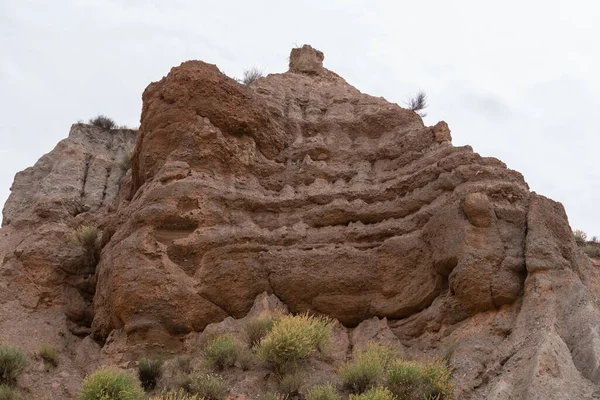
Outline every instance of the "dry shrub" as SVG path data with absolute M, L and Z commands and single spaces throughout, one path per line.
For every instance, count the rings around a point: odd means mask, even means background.
M 305 361 L 314 351 L 323 349 L 329 342 L 331 338 L 333 329 L 333 321 L 327 318 L 321 317 L 315 317 L 306 313 L 294 316 L 290 315 L 283 316 L 275 322 L 271 330 L 263 340 L 257 345 L 257 353 L 260 358 L 275 365 L 277 369 L 281 372 L 294 368 L 300 362 Z
M 205 345 L 203 352 L 204 358 L 208 367 L 220 371 L 228 367 L 232 367 L 236 362 L 238 354 L 240 351 L 240 347 L 233 337 L 226 335 L 218 335 L 209 340 Z
M 117 400 L 144 400 L 145 394 L 137 378 L 121 370 L 110 368 L 102 368 L 85 378 L 83 384 L 83 390 L 80 395 L 80 400 L 100 400 L 104 399 Z

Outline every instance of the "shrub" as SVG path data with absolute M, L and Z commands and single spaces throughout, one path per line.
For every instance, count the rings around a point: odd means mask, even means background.
M 304 379 L 303 374 L 297 371 L 289 372 L 283 375 L 280 379 L 279 386 L 282 393 L 286 395 L 293 396 L 298 394 Z
M 245 85 L 249 86 L 253 83 L 260 78 L 264 76 L 262 71 L 255 67 L 253 67 L 243 72 L 243 76 L 242 83 Z
M 396 400 L 395 396 L 394 396 L 390 390 L 384 387 L 379 386 L 379 387 L 372 388 L 365 392 L 359 395 L 350 394 L 349 399 L 352 400 Z
M 89 124 L 106 129 L 112 129 L 116 127 L 116 125 L 115 121 L 108 117 L 103 115 L 99 115 L 89 120 Z
M 181 389 L 177 391 L 164 391 L 157 397 L 153 397 L 149 400 L 203 400 L 201 396 L 190 394 Z
M 600 258 L 600 246 L 594 245 L 586 245 L 583 249 L 584 253 L 590 257 L 595 258 Z
M 587 234 L 583 231 L 579 229 L 578 229 L 573 232 L 574 238 L 577 244 L 581 246 L 585 245 L 587 240 Z
M 18 400 L 18 396 L 16 392 L 9 386 L 4 384 L 0 384 L 0 400 Z
M 412 400 L 415 396 L 421 380 L 421 370 L 420 365 L 412 361 L 397 360 L 389 369 L 387 376 L 386 385 L 395 396 L 400 400 Z
M 143 388 L 147 390 L 155 389 L 157 381 L 160 377 L 162 373 L 162 368 L 164 361 L 161 357 L 143 357 L 138 360 L 137 369 L 138 367 L 138 376 Z
M 234 339 L 234 338 L 228 335 L 220 335 L 214 337 L 206 343 L 203 351 L 203 355 L 207 365 L 209 367 L 219 371 L 234 365 L 236 361 L 238 353 L 240 350 L 238 343 Z
M 268 393 L 261 399 L 264 400 L 288 400 L 289 396 L 283 394 L 277 393 Z
M 310 388 L 307 392 L 306 396 L 306 400 L 342 400 L 340 395 L 332 384 L 329 383 L 324 385 L 317 385 Z
M 420 398 L 428 400 L 439 400 L 452 398 L 454 391 L 454 384 L 451 378 L 452 369 L 445 363 L 442 360 L 432 359 L 421 365 L 421 379 Z
M 354 393 L 361 393 L 381 382 L 384 378 L 387 368 L 391 365 L 392 361 L 399 357 L 399 353 L 391 346 L 379 343 L 371 342 L 363 349 L 357 350 L 352 360 L 342 365 L 338 372 L 341 380 L 345 387 Z
M 96 226 L 90 225 L 82 225 L 72 232 L 70 239 L 72 243 L 83 248 L 85 253 L 86 263 L 88 267 L 96 266 L 99 260 L 101 247 L 100 245 L 101 231 Z
M 48 365 L 56 367 L 58 364 L 58 353 L 56 349 L 48 345 L 42 345 L 42 346 L 38 354 L 40 358 L 44 360 Z
M 189 392 L 197 395 L 206 400 L 221 400 L 225 398 L 228 392 L 226 384 L 222 378 L 216 375 L 210 374 L 196 374 L 190 376 Z
M 254 354 L 249 350 L 245 348 L 241 349 L 237 356 L 237 361 L 239 365 L 240 368 L 245 371 L 249 370 L 254 365 L 256 360 Z
M 144 399 L 145 395 L 139 381 L 133 376 L 121 370 L 110 368 L 102 368 L 85 378 L 83 384 L 83 390 L 80 395 L 80 400 L 140 400 Z
M 332 335 L 333 323 L 331 320 L 321 317 L 314 317 L 307 314 L 295 315 L 297 316 L 286 315 L 277 320 L 270 331 L 257 347 L 257 354 L 262 360 L 273 363 L 278 369 L 281 372 L 290 367 L 294 367 L 298 363 L 307 359 L 312 353 L 318 349 L 322 349 L 329 341 Z
M 249 320 L 243 327 L 244 334 L 248 345 L 252 348 L 256 347 L 260 342 L 271 330 L 275 322 L 282 316 L 281 312 L 275 311 L 277 312 L 267 312 L 254 319 Z
M 27 367 L 28 363 L 24 354 L 18 349 L 5 345 L 0 345 L 0 384 L 11 385 L 20 373 Z
M 426 96 L 425 92 L 420 91 L 413 97 L 409 98 L 408 104 L 410 110 L 417 112 L 423 119 L 427 114 L 421 110 L 423 110 L 428 107 Z

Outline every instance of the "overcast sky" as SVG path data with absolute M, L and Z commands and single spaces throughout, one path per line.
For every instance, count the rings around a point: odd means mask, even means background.
M 449 123 L 455 145 L 471 144 L 480 155 L 497 157 L 522 173 L 533 190 L 564 203 L 572 226 L 600 237 L 600 123 L 594 119 L 600 109 L 600 1 L 447 1 L 291 1 L 79 0 L 0 0 L 0 206 L 4 203 L 15 173 L 29 166 L 67 136 L 71 124 L 103 112 L 121 124 L 138 127 L 142 92 L 151 81 L 159 80 L 171 67 L 193 58 L 213 63 L 230 76 L 241 76 L 244 69 L 255 65 L 268 73 L 285 72 L 290 48 L 307 43 L 325 52 L 325 65 L 362 91 L 400 104 L 421 88 L 427 92 L 430 104 L 425 122 L 430 126 L 443 119 Z

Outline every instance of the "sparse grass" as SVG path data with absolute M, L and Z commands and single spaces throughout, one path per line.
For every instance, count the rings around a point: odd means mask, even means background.
M 178 356 L 175 361 L 178 368 L 181 372 L 186 373 L 188 374 L 192 372 L 191 364 L 192 358 L 192 356 L 188 354 L 183 354 L 179 356 Z
M 253 68 L 248 69 L 243 72 L 243 79 L 240 81 L 245 85 L 249 86 L 253 83 L 260 78 L 264 76 L 262 71 L 255 67 L 251 67 Z
M 583 249 L 584 253 L 590 257 L 595 258 L 600 258 L 600 246 L 596 245 L 592 245 L 588 244 Z
M 162 367 L 164 362 L 164 358 L 153 356 L 155 357 L 143 357 L 139 359 L 137 364 L 138 372 L 138 378 L 139 378 L 143 388 L 147 390 L 155 389 L 157 381 L 162 374 Z
M 443 360 L 433 359 L 421 364 L 421 374 L 419 399 L 434 400 L 451 399 L 453 396 L 455 388 L 454 383 L 451 376 L 452 370 Z
M 396 398 L 389 389 L 379 386 L 378 387 L 372 388 L 365 392 L 359 395 L 350 394 L 349 399 L 352 400 L 396 400 Z
M 573 232 L 573 233 L 575 241 L 576 241 L 577 245 L 581 246 L 585 246 L 587 241 L 587 234 L 583 231 L 579 229 L 578 229 Z
M 397 360 L 390 368 L 387 374 L 386 385 L 399 400 L 412 400 L 416 394 L 421 377 L 421 367 L 418 363 L 411 361 Z
M 302 314 L 294 316 L 290 315 L 283 316 L 275 322 L 271 330 L 263 340 L 257 345 L 257 355 L 264 361 L 269 362 L 275 365 L 280 373 L 295 367 L 299 363 L 305 360 L 314 352 L 325 347 L 331 338 L 333 327 L 333 322 L 327 318 L 310 316 L 309 314 Z
M 384 380 L 387 368 L 391 365 L 392 361 L 399 357 L 398 352 L 391 346 L 379 343 L 371 342 L 364 349 L 360 349 L 355 352 L 353 359 L 342 365 L 338 372 L 340 378 L 345 387 L 354 393 L 361 393 L 370 388 L 375 386 Z
M 138 380 L 133 376 L 121 370 L 110 368 L 102 368 L 85 378 L 83 384 L 83 390 L 80 395 L 80 400 L 144 400 L 145 394 Z
M 306 394 L 306 400 L 341 400 L 341 395 L 337 391 L 334 386 L 330 383 L 327 384 L 314 386 L 309 389 Z
M 204 348 L 203 353 L 204 358 L 208 367 L 220 371 L 226 368 L 231 367 L 235 364 L 238 354 L 240 351 L 240 347 L 233 337 L 226 335 L 218 335 L 207 342 Z
M 188 390 L 190 393 L 198 395 L 205 400 L 222 400 L 227 396 L 228 392 L 227 386 L 224 380 L 219 376 L 212 374 L 195 374 L 190 376 L 190 381 Z
M 109 129 L 113 129 L 117 126 L 116 125 L 115 121 L 108 117 L 104 115 L 99 115 L 89 120 L 89 124 L 106 129 L 111 130 Z
M 0 385 L 12 385 L 16 379 L 24 370 L 28 364 L 27 358 L 21 350 L 7 345 L 0 345 Z
M 9 386 L 4 384 L 0 384 L 0 400 L 16 400 L 20 399 L 16 391 Z
M 279 393 L 269 393 L 262 397 L 262 400 L 287 400 L 290 398 L 287 395 Z
M 71 235 L 70 239 L 73 244 L 82 247 L 85 253 L 85 262 L 89 268 L 97 265 L 100 255 L 100 241 L 102 232 L 95 226 L 91 225 L 83 225 L 76 228 Z
M 427 114 L 421 110 L 423 110 L 428 107 L 426 93 L 420 90 L 416 95 L 410 98 L 407 103 L 408 107 L 413 111 L 417 112 L 423 119 Z
M 58 353 L 56 349 L 55 348 L 45 344 L 40 348 L 40 350 L 38 354 L 40 358 L 44 360 L 47 365 L 47 366 L 51 366 L 56 367 L 58 364 Z
M 256 347 L 260 342 L 271 330 L 275 322 L 282 317 L 282 313 L 278 311 L 266 312 L 254 319 L 249 320 L 243 327 L 245 337 L 248 344 L 251 348 Z
M 253 365 L 255 365 L 256 361 L 256 357 L 255 356 L 250 350 L 246 348 L 242 348 L 238 354 L 237 357 L 237 362 L 242 370 L 246 371 L 251 369 Z
M 181 389 L 176 391 L 164 391 L 158 396 L 152 397 L 148 400 L 203 400 L 203 398 L 199 396 L 194 394 L 190 394 Z
M 286 373 L 280 378 L 279 387 L 281 391 L 284 395 L 293 396 L 299 394 L 301 386 L 304 380 L 302 372 L 298 371 L 294 371 Z

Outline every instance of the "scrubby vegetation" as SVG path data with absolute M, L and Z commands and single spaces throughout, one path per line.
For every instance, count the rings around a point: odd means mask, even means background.
M 114 120 L 104 115 L 99 115 L 93 118 L 89 119 L 89 124 L 106 129 L 114 129 L 117 125 Z
M 574 238 L 577 244 L 581 246 L 583 246 L 586 244 L 587 240 L 587 234 L 583 231 L 579 229 L 578 229 L 573 232 Z
M 85 263 L 87 267 L 95 267 L 99 260 L 101 248 L 101 244 L 100 242 L 102 233 L 96 226 L 90 225 L 82 225 L 73 231 L 70 238 L 71 242 L 75 245 L 82 247 L 85 253 Z
M 38 354 L 41 359 L 44 360 L 47 367 L 51 366 L 56 367 L 58 364 L 58 353 L 56 349 L 55 348 L 48 345 L 42 345 Z
M 408 107 L 412 110 L 416 112 L 423 118 L 427 116 L 427 114 L 421 110 L 423 110 L 428 107 L 426 93 L 420 90 L 416 95 L 410 98 L 407 103 Z
M 573 232 L 574 239 L 577 245 L 582 248 L 583 252 L 587 255 L 592 258 L 600 258 L 600 243 L 597 237 L 595 235 L 589 242 L 587 239 L 587 234 L 583 231 L 578 229 Z
M 27 358 L 21 350 L 7 345 L 0 345 L 0 385 L 4 385 L 9 386 L 13 384 L 18 376 L 24 371 L 28 364 Z
M 291 371 L 284 374 L 280 377 L 279 387 L 281 392 L 282 393 L 289 396 L 293 396 L 299 394 L 302 384 L 305 378 L 301 370 L 297 370 L 295 371 Z
M 0 400 L 18 400 L 19 398 L 17 393 L 14 389 L 9 386 L 5 384 L 0 384 Z
M 227 384 L 220 376 L 213 374 L 194 374 L 189 377 L 189 385 L 185 388 L 189 393 L 197 395 L 206 400 L 223 400 L 228 394 Z
M 157 381 L 160 377 L 162 373 L 162 368 L 164 361 L 162 357 L 155 357 L 143 357 L 139 359 L 137 364 L 138 372 L 138 376 L 143 388 L 147 390 L 155 389 Z
M 240 352 L 240 347 L 233 337 L 226 335 L 218 335 L 207 342 L 204 348 L 203 353 L 207 366 L 215 370 L 220 371 L 226 368 L 234 366 L 235 363 Z
M 197 395 L 187 393 L 182 389 L 175 391 L 163 391 L 159 396 L 155 397 L 151 397 L 150 400 L 203 400 L 203 398 Z
M 260 78 L 264 76 L 263 72 L 257 68 L 255 67 L 251 67 L 253 68 L 248 69 L 243 72 L 243 77 L 241 81 L 243 84 L 248 86 L 250 85 Z
M 141 400 L 145 398 L 145 394 L 137 378 L 121 370 L 110 368 L 103 368 L 84 378 L 83 389 L 80 395 L 80 400 Z
M 355 352 L 353 359 L 344 364 L 339 370 L 339 375 L 342 382 L 347 389 L 354 393 L 361 393 L 368 389 L 380 383 L 384 380 L 385 374 L 388 368 L 394 360 L 401 357 L 397 350 L 388 345 L 373 342 L 368 344 L 364 349 L 360 349 Z
M 329 383 L 324 385 L 317 385 L 312 387 L 307 391 L 306 396 L 306 400 L 341 400 L 341 396 L 336 389 L 332 384 Z
M 278 311 L 273 312 L 266 312 L 254 319 L 249 320 L 243 327 L 246 340 L 249 346 L 252 348 L 256 347 L 260 342 L 271 330 L 276 321 L 281 318 L 283 314 Z
M 260 358 L 275 365 L 279 372 L 284 372 L 295 367 L 301 362 L 307 359 L 313 352 L 324 348 L 331 338 L 333 326 L 333 322 L 327 318 L 319 317 L 314 317 L 308 314 L 303 314 L 294 316 L 290 315 L 283 316 L 275 322 L 271 330 L 263 340 L 257 345 L 257 353 Z
M 384 387 L 379 386 L 370 389 L 363 393 L 358 395 L 354 394 L 350 394 L 349 399 L 352 400 L 397 400 L 393 394 L 390 390 Z

